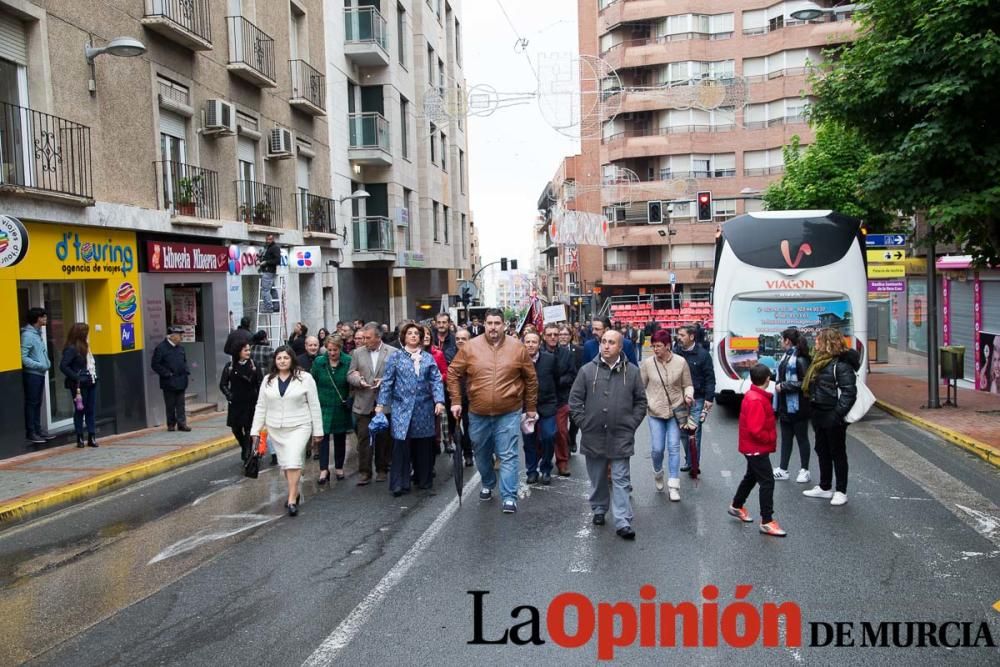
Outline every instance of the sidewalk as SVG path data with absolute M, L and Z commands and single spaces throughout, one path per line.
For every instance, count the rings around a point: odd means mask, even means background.
M 890 349 L 889 364 L 872 364 L 867 384 L 877 398 L 877 405 L 891 414 L 934 433 L 982 458 L 993 465 L 1000 467 L 1000 396 L 965 388 L 961 382 L 958 391 L 958 407 L 949 406 L 931 410 L 924 408 L 927 402 L 927 383 L 926 358 Z M 941 404 L 945 403 L 946 387 L 942 380 L 939 386 Z
M 74 445 L 55 447 L 0 461 L 0 526 L 22 520 L 38 513 L 84 500 L 228 450 L 234 453 L 234 467 L 239 461 L 235 440 L 226 424 L 225 413 L 213 413 L 207 416 L 189 419 L 190 432 L 169 432 L 163 427 L 99 438 L 100 447 L 79 449 Z

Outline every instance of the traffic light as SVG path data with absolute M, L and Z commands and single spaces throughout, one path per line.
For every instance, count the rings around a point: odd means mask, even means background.
M 510 266 L 512 271 L 517 271 L 518 269 L 518 263 L 517 259 L 511 259 L 510 262 Z
M 663 222 L 662 211 L 662 201 L 647 201 L 647 220 L 649 224 L 660 224 Z
M 464 305 L 468 305 L 472 300 L 472 287 L 468 283 L 464 283 L 461 287 L 460 294 L 460 300 Z
M 697 193 L 697 222 L 708 222 L 713 219 L 712 202 L 712 193 L 709 191 L 702 191 Z
M 500 260 L 500 265 L 501 271 L 507 271 L 508 269 L 508 262 L 507 258 L 503 257 Z

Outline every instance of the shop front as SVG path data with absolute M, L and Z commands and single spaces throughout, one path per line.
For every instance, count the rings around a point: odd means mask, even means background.
M 145 353 L 143 362 L 146 392 L 150 399 L 145 407 L 149 425 L 161 425 L 165 419 L 158 378 L 149 367 L 155 347 L 165 338 L 168 326 L 178 326 L 183 329 L 182 344 L 186 353 L 190 374 L 187 392 L 189 404 L 220 404 L 218 378 L 227 359 L 221 350 L 230 330 L 227 277 L 229 269 L 229 252 L 226 246 L 146 238 L 140 244 L 143 261 L 140 268 L 142 299 L 142 308 L 145 315 Z
M 51 365 L 45 381 L 41 419 L 42 428 L 56 435 L 72 432 L 73 403 L 58 367 L 68 331 L 76 321 L 89 324 L 89 343 L 97 362 L 98 388 L 97 413 L 99 428 L 104 435 L 145 427 L 144 394 L 133 389 L 142 385 L 142 322 L 135 236 L 134 232 L 15 220 L 7 216 L 0 216 L 0 311 L 6 315 L 0 322 L 0 393 L 7 398 L 0 403 L 0 415 L 7 426 L 0 435 L 0 459 L 24 453 L 24 407 L 20 337 L 29 307 L 42 307 L 48 312 L 48 324 L 42 331 Z

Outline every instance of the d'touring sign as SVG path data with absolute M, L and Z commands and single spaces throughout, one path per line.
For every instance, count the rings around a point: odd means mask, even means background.
M 0 214 L 0 268 L 10 267 L 19 263 L 27 254 L 28 246 L 28 233 L 23 224 L 16 218 Z
M 229 255 L 226 247 L 211 245 L 149 241 L 147 245 L 147 272 L 183 272 L 187 273 L 210 272 L 227 272 L 229 265 Z

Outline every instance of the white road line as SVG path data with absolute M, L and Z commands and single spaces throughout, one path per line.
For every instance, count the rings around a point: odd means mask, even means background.
M 579 531 L 575 534 L 576 540 L 569 568 L 569 572 L 574 573 L 588 573 L 592 572 L 593 566 L 593 543 L 596 538 L 593 527 L 592 520 L 592 514 L 588 512 L 583 514 L 583 521 L 582 526 Z
M 367 595 L 316 649 L 303 663 L 303 667 L 319 667 L 333 664 L 343 649 L 346 648 L 369 620 L 377 608 L 431 544 L 446 524 L 459 508 L 459 498 L 455 497 L 445 508 L 410 548 Z M 462 500 L 466 499 L 480 482 L 480 477 L 477 471 L 468 481 L 462 491 Z

